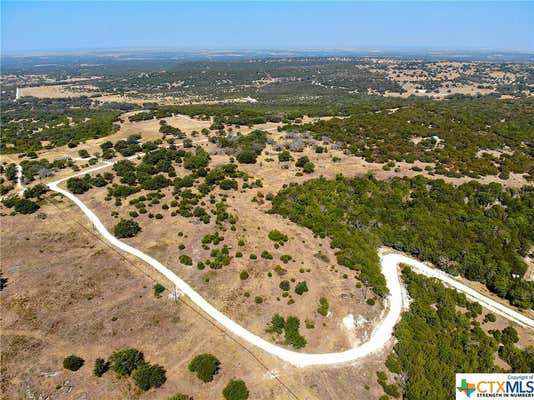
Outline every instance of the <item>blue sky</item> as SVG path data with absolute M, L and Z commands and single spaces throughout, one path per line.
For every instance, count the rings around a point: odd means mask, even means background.
M 258 49 L 311 48 L 391 49 L 398 48 L 510 49 L 534 51 L 534 2 L 528 2 L 327 2 L 209 2 L 92 2 L 86 1 L 68 2 L 2 1 L 1 12 L 2 53 L 10 53 L 54 50 L 79 50 L 113 48 L 137 48 L 158 47 L 178 49 L 212 48 Z

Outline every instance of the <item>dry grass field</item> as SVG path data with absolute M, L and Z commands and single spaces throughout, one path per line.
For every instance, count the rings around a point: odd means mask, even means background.
M 220 398 L 223 386 L 233 377 L 245 380 L 253 399 L 323 399 L 378 398 L 381 390 L 374 378 L 376 369 L 383 369 L 384 354 L 351 366 L 297 369 L 286 365 L 228 335 L 215 324 L 200 313 L 185 299 L 176 302 L 165 295 L 159 299 L 154 297 L 152 287 L 156 281 L 167 284 L 138 261 L 118 253 L 99 238 L 76 207 L 66 201 L 56 200 L 41 210 L 48 216 L 44 221 L 32 216 L 2 217 L 2 250 L 4 276 L 8 278 L 8 285 L 0 294 L 3 306 L 2 325 L 2 391 L 4 399 L 162 399 L 178 392 L 188 393 L 196 399 Z M 116 377 L 109 372 L 101 378 L 93 377 L 92 370 L 96 357 L 107 357 L 115 350 L 131 346 L 143 351 L 147 360 L 166 367 L 168 380 L 161 388 L 140 394 L 129 379 Z M 222 368 L 212 383 L 202 384 L 186 367 L 194 355 L 209 351 L 221 360 Z M 61 365 L 63 357 L 73 353 L 85 358 L 85 365 L 75 373 L 64 370 Z M 26 228 L 30 223 L 33 228 L 30 234 Z
M 138 260 L 118 252 L 101 239 L 76 206 L 59 196 L 53 196 L 41 207 L 47 219 L 21 215 L 0 217 L 2 271 L 8 282 L 0 297 L 2 305 L 1 334 L 1 390 L 5 399 L 164 399 L 178 392 L 191 394 L 195 400 L 221 398 L 222 389 L 231 378 L 243 379 L 251 392 L 250 399 L 378 399 L 384 392 L 376 381 L 376 370 L 385 370 L 384 361 L 392 349 L 393 341 L 380 353 L 351 365 L 331 367 L 293 368 L 229 335 L 185 298 L 176 301 L 169 296 L 170 284 Z M 239 164 L 239 169 L 262 182 L 264 187 L 241 190 L 227 192 L 228 212 L 238 218 L 235 232 L 227 228 L 220 231 L 233 256 L 238 250 L 244 254 L 219 270 L 198 270 L 195 263 L 208 259 L 211 252 L 200 245 L 205 234 L 216 232 L 215 224 L 196 224 L 180 216 L 173 217 L 160 204 L 149 206 L 149 212 L 163 214 L 160 220 L 141 215 L 137 219 L 143 230 L 136 237 L 124 240 L 156 258 L 189 283 L 216 307 L 253 332 L 270 340 L 277 340 L 264 331 L 274 313 L 298 316 L 301 322 L 300 332 L 309 342 L 302 351 L 311 353 L 343 350 L 366 339 L 384 311 L 383 306 L 365 304 L 371 293 L 358 287 L 354 272 L 337 265 L 329 240 L 315 237 L 311 231 L 267 212 L 271 204 L 262 196 L 279 191 L 284 184 L 320 177 L 332 178 L 341 173 L 347 176 L 361 176 L 371 172 L 381 180 L 397 176 L 431 175 L 411 170 L 414 164 L 398 163 L 390 170 L 334 149 L 318 155 L 310 145 L 300 153 L 292 152 L 294 160 L 306 154 L 315 165 L 314 173 L 300 175 L 293 162 L 279 163 L 274 145 L 268 144 L 256 164 Z M 168 380 L 161 388 L 141 394 L 129 379 L 115 377 L 111 372 L 98 379 L 92 373 L 94 360 L 124 347 L 133 347 L 143 351 L 147 360 L 165 366 Z M 74 149 L 64 147 L 40 152 L 39 157 L 51 160 L 62 155 L 77 157 L 78 149 L 87 149 L 91 154 L 100 150 L 99 145 L 108 140 L 116 141 L 138 132 L 144 141 L 161 138 L 158 120 L 131 122 L 123 115 L 120 130 L 111 136 L 86 142 Z M 109 230 L 133 208 L 125 201 L 121 207 L 105 201 L 106 189 L 95 188 L 80 197 L 100 218 Z M 195 355 L 206 352 L 216 355 L 222 361 L 222 369 L 213 382 L 203 385 L 186 367 Z M 194 140 L 204 140 L 204 136 L 191 137 L 191 133 L 209 126 L 211 122 L 180 116 L 165 119 L 169 125 L 178 127 Z M 227 163 L 230 157 L 212 143 L 204 142 L 200 145 L 212 155 L 211 167 Z M 85 358 L 86 364 L 76 373 L 65 371 L 61 364 L 64 357 L 73 353 Z M 268 130 L 274 143 L 286 142 L 286 132 L 277 132 L 278 124 L 269 123 L 253 127 Z M 496 181 L 505 185 L 518 187 L 527 183 L 522 176 L 512 174 L 506 182 L 494 177 L 479 179 L 484 183 Z M 267 237 L 271 229 L 277 229 L 289 236 L 288 242 L 277 249 Z M 518 328 L 521 348 L 533 344 L 534 336 L 530 330 Z M 290 305 L 279 287 L 280 281 L 292 279 L 290 294 L 296 303 Z M 325 317 L 318 314 L 319 299 L 327 296 L 331 313 Z M 294 293 L 295 283 L 306 280 L 309 290 L 301 296 Z M 484 324 L 484 329 L 501 329 L 509 323 L 498 316 L 496 323 Z M 157 281 L 168 288 L 160 299 L 153 295 L 153 286 Z M 192 256 L 194 266 L 185 266 L 178 261 L 181 254 Z M 63 170 L 45 183 L 69 175 L 71 171 Z M 439 178 L 457 185 L 469 179 Z M 464 281 L 487 295 L 487 290 L 477 283 Z M 273 255 L 272 261 L 259 256 L 265 250 Z M 286 253 L 293 257 L 284 264 L 279 257 Z M 279 264 L 286 272 L 280 276 L 274 269 Z M 249 278 L 241 281 L 239 273 L 247 270 Z M 353 316 L 354 324 L 347 328 L 348 315 Z M 17 162 L 15 154 L 1 159 Z M 177 168 L 178 177 L 187 174 L 183 168 Z M 255 304 L 255 296 L 262 296 L 263 304 Z M 215 190 L 213 194 L 220 200 L 222 191 Z M 314 328 L 305 327 L 306 320 L 313 323 Z

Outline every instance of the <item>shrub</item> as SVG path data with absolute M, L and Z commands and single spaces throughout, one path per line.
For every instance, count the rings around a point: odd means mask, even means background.
M 193 397 L 189 396 L 190 395 L 183 394 L 177 393 L 179 394 L 175 394 L 175 395 L 168 398 L 166 399 L 169 400 L 193 400 Z
M 238 184 L 236 180 L 230 179 L 223 179 L 219 184 L 220 188 L 223 190 L 228 190 L 232 189 L 237 190 L 238 188 Z
M 15 205 L 14 209 L 17 213 L 26 214 L 30 214 L 38 210 L 40 207 L 38 204 L 28 199 L 20 199 L 22 200 L 17 201 Z
M 487 313 L 484 319 L 484 322 L 495 322 L 496 320 L 496 315 L 492 313 Z
M 280 256 L 280 260 L 284 263 L 286 264 L 293 258 L 289 255 L 285 254 L 285 255 Z
M 75 355 L 72 355 L 65 357 L 63 361 L 63 366 L 64 368 L 72 371 L 76 371 L 82 367 L 84 363 L 84 361 L 82 358 Z
M 109 363 L 105 361 L 105 360 L 101 358 L 97 358 L 95 361 L 93 372 L 95 376 L 100 377 L 106 372 L 108 371 L 109 367 Z
M 298 283 L 295 288 L 295 293 L 299 294 L 297 295 L 302 295 L 303 293 L 308 291 L 307 283 L 304 281 Z
M 367 304 L 373 306 L 371 305 L 375 305 L 376 302 L 374 298 L 370 298 L 366 300 L 366 302 Z
M 301 157 L 296 161 L 295 166 L 301 168 L 305 166 L 305 164 L 310 162 L 309 158 L 306 156 L 302 156 L 304 157 Z
M 283 317 L 278 314 L 275 314 L 272 318 L 270 325 L 266 330 L 267 333 L 274 333 L 281 334 L 285 328 L 285 321 Z
M 398 385 L 392 384 L 384 384 L 383 387 L 385 393 L 395 398 L 400 398 L 401 396 Z
M 258 304 L 264 303 L 263 302 L 263 297 L 259 296 L 256 296 L 255 299 L 255 303 Z
M 211 382 L 215 374 L 217 374 L 220 368 L 220 361 L 216 357 L 211 354 L 206 353 L 197 356 L 191 361 L 188 367 L 189 371 L 196 372 L 197 377 L 204 382 Z
M 241 271 L 240 275 L 240 279 L 243 280 L 244 280 L 248 279 L 249 275 L 247 271 Z
M 291 345 L 297 349 L 301 348 L 305 346 L 307 342 L 305 338 L 299 334 L 299 330 L 300 322 L 298 318 L 293 316 L 289 316 L 286 320 L 285 325 L 285 345 Z
M 73 178 L 69 178 L 67 181 L 67 186 L 68 190 L 74 194 L 81 194 L 87 191 L 91 188 L 90 184 L 85 180 L 80 178 L 74 177 Z
M 185 264 L 183 265 L 191 266 L 193 263 L 192 258 L 187 255 L 180 255 L 179 258 L 180 263 Z
M 226 400 L 246 400 L 249 396 L 249 392 L 247 387 L 244 381 L 240 380 L 231 380 L 223 390 L 223 395 Z
M 260 256 L 263 257 L 261 258 L 272 260 L 273 258 L 272 254 L 265 250 L 263 251 L 262 252 Z
M 136 369 L 144 365 L 144 357 L 143 353 L 137 350 L 132 348 L 128 348 L 120 351 L 113 352 L 109 358 L 109 363 L 110 369 L 119 375 L 123 376 L 125 375 L 129 375 Z
M 78 153 L 79 157 L 84 158 L 88 158 L 89 156 L 89 154 L 87 150 L 85 149 L 81 149 L 77 151 L 79 152 Z
M 516 343 L 519 341 L 519 337 L 517 331 L 512 327 L 511 326 L 504 328 L 502 331 L 501 340 L 500 338 L 501 343 L 505 345 L 509 344 Z
M 286 280 L 284 280 L 280 282 L 279 287 L 284 291 L 289 291 L 290 287 L 290 282 Z
M 165 287 L 162 285 L 158 283 L 157 283 L 153 286 L 154 292 L 154 296 L 158 298 L 162 296 L 160 295 L 165 291 Z
M 310 173 L 314 172 L 314 164 L 312 162 L 308 162 L 304 164 L 303 168 L 303 172 L 306 173 Z
M 286 242 L 288 239 L 287 235 L 286 235 L 279 231 L 275 229 L 273 230 L 271 230 L 268 235 L 269 239 L 276 242 Z
M 284 150 L 278 154 L 278 158 L 280 162 L 286 162 L 291 160 L 291 156 L 289 152 L 290 151 Z
M 329 305 L 328 301 L 326 297 L 321 297 L 319 302 L 320 304 L 318 310 L 317 310 L 320 315 L 325 316 L 328 314 L 329 306 Z
M 248 164 L 252 164 L 256 163 L 257 153 L 253 150 L 249 149 L 245 149 L 237 154 L 236 157 L 239 163 Z
M 126 220 L 122 219 L 114 228 L 114 235 L 118 238 L 128 238 L 136 236 L 137 233 L 141 231 L 141 229 L 137 222 L 133 220 Z
M 389 371 L 393 373 L 400 374 L 402 371 L 402 366 L 399 360 L 395 355 L 391 354 L 390 354 L 387 359 L 385 364 Z
M 139 368 L 134 371 L 132 375 L 135 382 L 138 387 L 142 390 L 146 391 L 151 388 L 155 388 L 159 387 L 165 383 L 166 379 L 166 372 L 164 368 L 156 364 L 144 364 Z

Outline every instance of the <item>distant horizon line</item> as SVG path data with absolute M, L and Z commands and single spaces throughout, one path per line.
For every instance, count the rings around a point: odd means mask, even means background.
M 113 46 L 115 47 L 80 48 L 76 49 L 70 48 L 46 49 L 38 50 L 22 50 L 8 51 L 0 50 L 0 56 L 24 57 L 54 55 L 65 55 L 88 54 L 102 52 L 118 53 L 123 52 L 138 52 L 161 51 L 188 52 L 226 52 L 231 51 L 254 52 L 315 52 L 319 51 L 324 52 L 392 52 L 396 51 L 401 52 L 406 52 L 410 51 L 415 52 L 463 52 L 502 53 L 530 54 L 534 55 L 534 49 L 500 48 L 476 47 L 466 47 L 406 46 L 396 46 L 392 47 L 382 46 L 350 47 L 260 47 L 256 48 L 244 47 L 193 47 L 143 46 L 138 47 L 126 46 Z

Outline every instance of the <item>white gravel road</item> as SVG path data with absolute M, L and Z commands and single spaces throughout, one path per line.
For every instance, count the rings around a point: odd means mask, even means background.
M 298 367 L 335 364 L 353 362 L 370 354 L 381 351 L 392 338 L 393 328 L 399 319 L 404 306 L 399 275 L 399 263 L 408 264 L 417 272 L 427 276 L 436 278 L 453 288 L 466 294 L 469 299 L 478 301 L 484 307 L 520 325 L 534 328 L 534 321 L 522 314 L 481 294 L 459 282 L 449 275 L 418 261 L 404 255 L 394 253 L 386 254 L 384 250 L 380 250 L 381 267 L 390 293 L 386 301 L 387 312 L 384 317 L 375 328 L 368 341 L 343 352 L 315 354 L 297 352 L 275 345 L 256 335 L 237 323 L 215 308 L 190 286 L 173 272 L 158 261 L 141 251 L 119 240 L 108 231 L 98 217 L 78 198 L 58 185 L 69 178 L 64 178 L 48 185 L 52 190 L 60 193 L 74 202 L 84 213 L 103 237 L 114 246 L 143 260 L 175 284 L 177 289 L 187 296 L 200 308 L 227 330 L 247 342 L 288 363 Z M 77 174 L 72 176 L 78 176 L 107 167 L 112 163 L 108 163 Z

